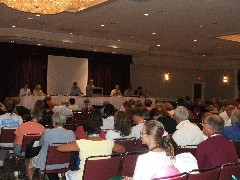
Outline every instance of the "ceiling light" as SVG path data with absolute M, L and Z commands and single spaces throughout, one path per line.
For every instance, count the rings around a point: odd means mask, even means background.
M 115 50 L 114 52 L 113 50 L 112 54 L 116 54 Z
M 13 43 L 16 41 L 12 40 L 9 42 Z
M 28 20 L 33 20 L 35 18 L 29 17 Z
M 197 42 L 196 38 L 194 41 L 195 42 Z
M 160 47 L 160 44 L 156 45 L 159 47 Z
M 69 33 L 71 35 L 74 33 Z
M 14 28 L 17 27 L 13 25 L 12 27 Z
M 154 35 L 157 33 L 152 33 Z
M 146 13 L 147 14 L 143 14 L 146 16 L 150 15 Z
M 40 42 L 38 45 L 37 43 L 37 46 L 41 46 Z
M 104 27 L 106 25 L 102 24 L 101 27 Z
M 118 39 L 119 42 L 122 40 Z
M 40 17 L 41 15 L 40 14 L 36 14 L 36 17 Z
M 20 0 L 1 0 L 0 2 L 4 3 L 6 5 L 11 8 L 21 11 L 26 12 L 41 14 L 55 14 L 60 13 L 66 11 L 72 11 L 74 12 L 85 9 L 92 6 L 108 1 L 109 0 L 50 0 L 52 1 L 46 0 L 24 0 L 26 1 Z

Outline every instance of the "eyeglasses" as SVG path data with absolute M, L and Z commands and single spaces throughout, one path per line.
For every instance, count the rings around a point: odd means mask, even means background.
M 205 122 L 204 123 L 204 119 L 202 122 L 202 126 L 204 124 L 209 124 Z

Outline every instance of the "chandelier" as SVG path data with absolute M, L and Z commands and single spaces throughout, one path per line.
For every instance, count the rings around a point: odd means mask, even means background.
M 66 11 L 74 12 L 82 10 L 87 8 L 104 2 L 109 0 L 0 0 L 1 3 L 3 3 L 9 7 L 20 11 L 33 13 L 40 14 L 55 14 L 60 13 Z

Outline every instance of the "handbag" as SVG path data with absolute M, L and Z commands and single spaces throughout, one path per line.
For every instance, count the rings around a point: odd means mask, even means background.
M 36 140 L 33 140 L 31 143 L 26 145 L 26 150 L 25 157 L 29 159 L 30 158 L 32 158 L 38 155 L 40 151 L 42 146 L 36 146 L 35 148 L 34 144 Z

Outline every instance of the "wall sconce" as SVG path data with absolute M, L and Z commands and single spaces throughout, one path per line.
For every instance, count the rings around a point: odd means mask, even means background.
M 168 81 L 170 77 L 169 74 L 170 73 L 165 73 L 164 76 L 165 81 Z
M 227 76 L 225 74 L 223 77 L 223 83 L 228 83 L 228 79 L 229 80 Z

